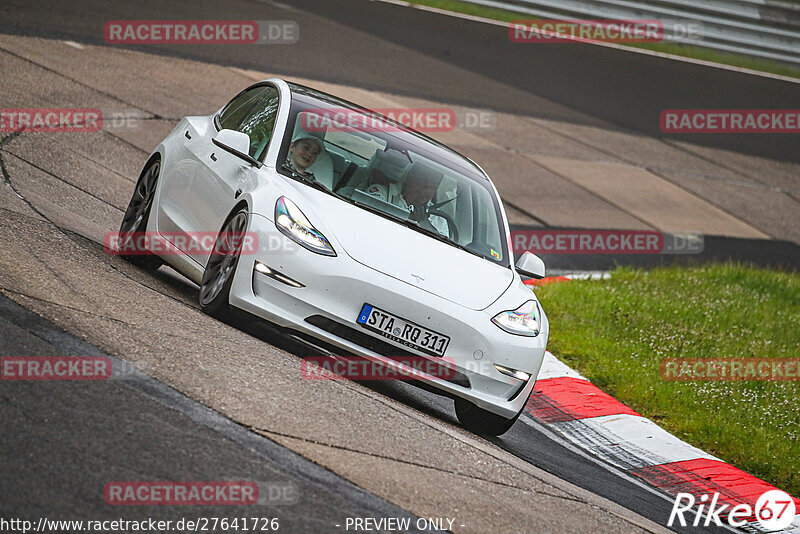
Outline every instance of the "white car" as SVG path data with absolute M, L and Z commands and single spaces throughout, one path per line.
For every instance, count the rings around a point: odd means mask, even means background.
M 548 321 L 535 295 L 519 276 L 544 277 L 544 263 L 527 252 L 514 265 L 507 217 L 492 181 L 476 163 L 426 136 L 337 97 L 279 79 L 269 79 L 245 89 L 216 114 L 185 117 L 152 153 L 141 174 L 120 229 L 122 251 L 140 233 L 158 237 L 147 241 L 147 256 L 126 255 L 129 259 L 152 268 L 165 262 L 200 286 L 199 303 L 205 312 L 222 318 L 233 306 L 276 324 L 318 347 L 332 347 L 378 367 L 411 375 L 424 386 L 454 399 L 457 417 L 464 427 L 475 432 L 499 436 L 509 429 L 524 409 L 543 361 L 549 330 Z M 441 374 L 407 364 L 399 355 L 412 356 L 451 371 Z M 258 246 L 245 249 L 249 236 L 257 240 Z M 215 249 L 208 246 L 208 233 L 216 238 Z

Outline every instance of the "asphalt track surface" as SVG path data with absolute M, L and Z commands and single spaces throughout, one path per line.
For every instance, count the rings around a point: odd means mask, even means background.
M 84 520 L 176 520 L 206 517 L 279 517 L 282 532 L 336 532 L 348 517 L 417 518 L 199 403 L 115 359 L 123 370 L 118 378 L 107 381 L 78 383 L 4 382 L 0 392 L 0 423 L 3 429 L 0 452 L 6 466 L 0 484 L 1 518 Z M 526 423 L 524 418 L 503 436 L 490 441 L 537 467 L 664 524 L 672 502 L 600 460 L 577 453 Z M 117 480 L 258 480 L 263 493 L 267 487 L 290 487 L 290 497 L 252 506 L 128 507 L 122 512 L 100 499 L 105 483 Z M 0 295 L 0 356 L 109 356 L 102 351 L 65 331 Z M 433 417 L 456 424 L 450 400 L 400 382 L 362 382 L 364 386 Z M 308 353 L 303 346 L 271 329 L 268 325 L 250 319 L 236 324 L 240 329 L 302 357 Z M 675 532 L 726 532 L 716 528 L 696 527 Z
M 305 11 L 294 11 L 269 2 L 144 3 L 134 6 L 122 2 L 6 3 L 0 32 L 103 44 L 98 32 L 105 20 L 155 18 L 258 19 L 296 19 L 317 33 L 307 46 L 282 48 L 280 52 L 223 47 L 152 47 L 150 52 L 328 80 L 399 93 L 485 107 L 488 98 L 496 108 L 588 124 L 597 118 L 646 133 L 662 108 L 703 107 L 703 100 L 728 108 L 799 108 L 797 87 L 773 80 L 740 76 L 703 67 L 592 47 L 582 48 L 565 63 L 560 49 L 542 44 L 534 55 L 507 44 L 502 30 L 362 1 L 322 2 L 292 2 Z M 111 383 L 78 389 L 52 384 L 43 389 L 24 384 L 2 384 L 2 458 L 9 467 L 0 487 L 3 516 L 37 515 L 47 511 L 81 511 L 81 516 L 99 519 L 110 513 L 98 498 L 98 486 L 119 476 L 203 479 L 240 474 L 298 483 L 305 498 L 289 512 L 280 511 L 289 531 L 304 531 L 347 515 L 402 516 L 405 512 L 388 503 L 209 410 L 202 419 L 188 415 L 202 409 L 180 394 L 144 377 L 137 385 Z M 672 503 L 572 451 L 521 421 L 494 444 L 528 463 L 619 504 L 663 526 Z M 69 354 L 101 351 L 4 300 L 2 306 L 2 354 Z M 403 383 L 366 384 L 368 389 L 448 426 L 455 423 L 451 402 Z M 137 272 L 138 281 L 172 300 L 173 311 L 191 318 L 196 310 L 196 289 L 161 271 L 152 275 Z M 700 143 L 724 143 L 728 149 L 780 159 L 797 160 L 796 139 L 787 146 L 785 138 L 751 137 L 695 140 Z M 404 63 L 401 54 L 408 47 L 469 72 L 504 81 L 492 87 L 476 85 L 472 76 L 443 78 L 436 62 Z M 307 350 L 251 324 L 246 333 L 297 356 L 307 355 Z M 103 257 L 96 244 L 73 234 L 73 247 L 84 255 Z M 532 94 L 529 102 L 503 99 L 502 89 L 509 84 Z M 307 21 L 309 10 L 328 24 Z M 173 514 L 178 512 L 160 510 L 144 515 Z M 521 66 L 510 77 L 508 64 Z M 38 453 L 43 462 L 31 462 L 31 455 Z M 536 74 L 545 69 L 551 74 L 547 79 Z M 689 86 L 687 79 L 703 80 Z M 378 40 L 391 43 L 377 47 Z
M 303 36 L 297 46 L 254 47 L 187 45 L 136 46 L 140 50 L 353 85 L 365 88 L 522 114 L 588 124 L 604 121 L 649 135 L 660 135 L 658 114 L 665 109 L 800 109 L 800 91 L 797 84 L 763 77 L 749 76 L 701 65 L 579 43 L 522 45 L 510 42 L 507 29 L 366 0 L 290 0 L 169 1 L 145 0 L 133 4 L 123 1 L 76 0 L 55 3 L 44 0 L 12 0 L 4 3 L 5 21 L 0 21 L 0 31 L 103 44 L 102 28 L 106 21 L 151 19 L 296 20 Z M 697 134 L 674 138 L 773 159 L 800 162 L 796 136 L 776 134 L 710 136 Z M 404 56 L 407 49 L 429 60 L 408 62 Z M 442 69 L 440 62 L 453 68 Z
M 3 475 L 0 479 L 0 518 L 28 518 L 113 520 L 123 516 L 128 520 L 175 520 L 205 517 L 279 517 L 281 530 L 292 532 L 332 531 L 348 517 L 401 517 L 416 520 L 405 511 L 366 492 L 338 476 L 263 437 L 256 434 L 140 372 L 130 369 L 111 381 L 72 383 L 7 382 L 0 391 L 0 422 L 4 437 L 0 441 Z M 143 506 L 121 512 L 99 498 L 107 481 L 140 480 L 237 480 L 260 481 L 263 502 L 252 506 Z M 2 355 L 107 356 L 102 352 L 0 295 L 0 343 Z

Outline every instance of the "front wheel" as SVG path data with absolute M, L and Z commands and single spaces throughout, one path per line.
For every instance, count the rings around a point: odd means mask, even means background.
M 474 433 L 495 436 L 500 436 L 509 430 L 514 424 L 520 416 L 524 408 L 512 418 L 508 419 L 483 409 L 468 401 L 461 399 L 455 399 L 455 407 L 457 418 L 464 428 Z
M 227 319 L 230 315 L 229 295 L 235 272 L 240 257 L 242 244 L 248 221 L 248 210 L 243 208 L 231 214 L 219 233 L 205 269 L 200 288 L 199 301 L 202 311 L 219 319 Z

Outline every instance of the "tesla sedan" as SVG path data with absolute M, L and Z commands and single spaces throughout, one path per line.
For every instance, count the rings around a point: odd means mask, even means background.
M 476 163 L 426 136 L 360 106 L 316 90 L 272 78 L 248 87 L 213 115 L 185 117 L 153 152 L 141 173 L 121 225 L 118 244 L 127 258 L 150 269 L 166 263 L 199 285 L 199 303 L 204 312 L 223 319 L 235 308 L 265 319 L 319 347 L 332 347 L 383 369 L 393 369 L 454 400 L 457 419 L 470 431 L 498 436 L 508 430 L 524 410 L 543 360 L 549 331 L 548 320 L 534 293 L 524 284 L 521 277 L 544 277 L 544 263 L 533 254 L 525 253 L 514 263 L 506 214 L 492 181 Z M 133 242 L 143 244 L 146 254 L 124 253 Z M 431 364 L 422 367 L 409 364 L 409 357 Z

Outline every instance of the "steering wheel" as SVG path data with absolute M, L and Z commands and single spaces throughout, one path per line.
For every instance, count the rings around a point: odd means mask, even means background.
M 458 242 L 458 238 L 459 236 L 455 221 L 450 215 L 438 209 L 434 209 L 427 212 L 429 216 L 436 216 L 440 217 L 446 221 L 448 228 L 449 239 L 455 242 Z

